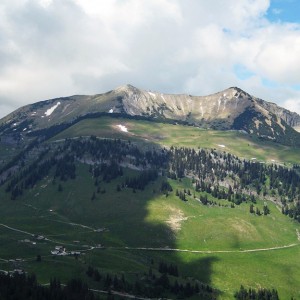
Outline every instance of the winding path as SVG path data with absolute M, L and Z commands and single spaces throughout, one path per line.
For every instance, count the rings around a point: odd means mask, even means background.
M 36 235 L 32 233 L 31 233 L 15 228 L 9 226 L 4 224 L 0 223 L 0 227 L 1 226 L 8 229 L 13 231 L 22 233 L 30 236 L 33 237 Z M 51 239 L 50 239 L 43 235 L 45 237 L 45 241 L 51 242 L 52 243 L 59 244 L 67 246 L 78 246 L 77 244 L 63 243 L 65 242 L 58 241 Z
M 110 294 L 119 296 L 131 299 L 145 300 L 158 299 L 156 298 L 147 298 L 141 297 L 134 295 L 122 292 L 112 290 L 109 292 L 110 291 L 95 289 L 89 288 L 89 291 L 91 291 L 95 293 L 108 294 L 106 295 Z M 45 283 L 47 284 L 42 284 L 42 286 L 48 286 L 51 284 L 49 283 Z M 65 284 L 61 283 L 61 286 L 66 286 Z M 169 300 L 173 300 L 171 299 L 164 298 L 162 299 Z
M 21 230 L 14 228 L 4 224 L 0 223 L 0 227 L 1 226 L 10 230 L 12 230 L 18 232 L 23 233 L 27 235 L 34 236 L 34 234 Z
M 131 250 L 152 251 L 158 251 L 173 252 L 177 252 L 198 253 L 203 254 L 224 253 L 247 253 L 256 252 L 269 251 L 285 249 L 295 247 L 300 245 L 300 243 L 295 243 L 287 245 L 274 247 L 264 248 L 249 249 L 241 250 L 192 250 L 188 249 L 168 248 L 162 248 L 156 247 L 158 248 L 146 247 L 105 247 L 105 249 L 127 250 Z
M 269 251 L 280 250 L 295 247 L 300 245 L 300 243 L 292 243 L 292 244 L 280 246 L 264 248 L 249 249 L 239 250 L 196 250 L 184 249 L 164 247 L 112 247 L 105 247 L 101 248 L 90 246 L 90 249 L 79 250 L 82 251 L 90 251 L 98 249 L 126 250 L 154 251 L 173 252 L 177 252 L 196 253 L 203 254 L 226 253 L 249 253 L 256 252 Z M 18 232 L 23 233 L 27 235 L 34 236 L 34 234 L 18 229 L 9 226 L 4 224 L 0 223 L 0 226 Z M 76 223 L 72 223 L 62 222 L 74 226 L 79 226 L 83 228 L 90 229 L 97 231 L 94 228 L 80 224 Z M 46 240 L 53 243 L 58 243 L 64 245 L 75 246 L 79 245 L 65 243 L 58 241 L 52 240 L 45 237 L 45 241 Z M 298 230 L 296 230 L 297 238 L 300 242 L 300 234 Z

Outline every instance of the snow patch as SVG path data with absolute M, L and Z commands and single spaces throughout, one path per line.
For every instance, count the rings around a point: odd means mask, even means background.
M 117 125 L 121 131 L 126 132 L 128 132 L 128 130 L 126 126 L 120 124 L 118 125 Z
M 162 99 L 166 102 L 166 101 L 163 94 L 161 94 Z
M 200 108 L 202 116 L 203 119 L 204 113 L 203 108 L 201 103 Z
M 226 146 L 222 144 L 218 144 L 219 147 L 223 148 L 227 147 Z
M 113 109 L 111 109 L 110 108 L 109 113 L 113 113 Z
M 23 131 L 26 131 L 27 129 L 28 128 L 24 128 Z
M 150 96 L 154 97 L 156 100 L 156 94 L 152 93 L 153 92 L 148 92 Z
M 221 103 L 221 99 L 219 97 L 218 102 L 218 107 L 217 112 L 219 112 L 220 107 Z
M 50 116 L 54 111 L 61 103 L 60 102 L 56 102 L 58 103 L 52 107 L 45 112 L 46 117 L 47 116 Z
M 250 159 L 252 160 L 256 160 L 256 158 L 254 157 L 252 158 Z
M 227 102 L 227 98 L 226 97 L 224 101 L 223 112 L 225 110 Z
M 17 126 L 17 123 L 14 123 L 13 126 Z

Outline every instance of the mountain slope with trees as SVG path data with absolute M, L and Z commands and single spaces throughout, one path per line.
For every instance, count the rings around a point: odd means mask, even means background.
M 0 279 L 10 285 L 12 294 L 43 295 L 54 293 L 62 299 L 75 299 L 79 295 L 88 299 L 98 298 L 91 290 L 104 291 L 99 297 L 121 298 L 127 293 L 138 297 L 200 299 L 252 299 L 299 297 L 300 273 L 299 256 L 300 252 L 300 160 L 296 143 L 292 146 L 279 145 L 276 141 L 289 144 L 294 133 L 288 124 L 274 113 L 282 114 L 282 110 L 267 112 L 267 105 L 234 88 L 224 94 L 216 94 L 217 106 L 227 116 L 226 105 L 234 105 L 226 97 L 232 93 L 241 93 L 236 99 L 245 104 L 236 118 L 227 118 L 227 123 L 244 132 L 203 130 L 191 124 L 194 115 L 184 116 L 192 97 L 166 95 L 136 90 L 132 87 L 124 87 L 92 99 L 77 97 L 63 101 L 54 100 L 31 107 L 32 121 L 26 117 L 28 107 L 2 121 L 0 148 L 0 242 L 0 271 L 11 275 Z M 153 105 L 147 114 L 138 115 L 129 104 L 141 101 Z M 79 117 L 74 106 L 79 101 L 90 101 L 91 106 Z M 101 109 L 103 103 L 112 111 L 90 113 L 95 99 Z M 111 95 L 117 97 L 121 93 L 124 97 L 113 100 L 120 106 L 111 108 Z M 57 119 L 64 109 L 70 113 L 70 119 Z M 72 295 L 68 287 L 75 284 L 79 287 L 77 295 Z M 47 289 L 37 283 L 49 283 L 54 277 L 56 283 Z M 157 109 L 158 99 L 165 99 L 166 105 Z M 279 138 L 265 141 L 264 137 L 273 133 Z M 168 109 L 171 99 L 177 108 Z M 252 153 L 263 158 L 258 160 Z

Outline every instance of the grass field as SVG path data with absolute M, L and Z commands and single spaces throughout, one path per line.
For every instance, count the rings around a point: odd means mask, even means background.
M 57 140 L 72 137 L 96 135 L 100 137 L 128 139 L 145 144 L 157 144 L 163 146 L 182 146 L 198 148 L 214 148 L 223 151 L 229 152 L 243 158 L 267 162 L 294 163 L 300 163 L 300 158 L 299 149 L 281 145 L 277 143 L 259 140 L 244 133 L 233 131 L 227 131 L 205 130 L 190 126 L 175 125 L 158 123 L 154 122 L 102 117 L 104 118 L 84 120 L 74 125 L 68 129 L 54 137 L 52 140 Z M 123 124 L 128 130 L 128 132 L 122 132 L 118 126 Z
M 182 277 L 191 277 L 211 285 L 220 291 L 219 299 L 232 299 L 234 291 L 239 289 L 240 285 L 256 287 L 277 288 L 282 299 L 288 299 L 292 296 L 300 299 L 300 245 L 295 231 L 300 229 L 300 225 L 282 214 L 272 203 L 267 203 L 272 213 L 267 216 L 256 216 L 249 213 L 249 202 L 233 208 L 222 206 L 204 206 L 196 199 L 189 197 L 186 203 L 175 196 L 175 189 L 193 188 L 190 180 L 186 179 L 181 181 L 169 180 L 174 191 L 167 197 L 159 192 L 161 178 L 147 186 L 146 190 L 133 193 L 131 189 L 118 192 L 115 187 L 125 179 L 120 177 L 108 183 L 101 182 L 99 186 L 107 192 L 98 194 L 92 202 L 91 197 L 96 188 L 86 165 L 79 164 L 77 168 L 77 179 L 62 183 L 63 191 L 58 193 L 58 183 L 53 184 L 49 177 L 16 201 L 6 200 L 5 192 L 1 191 L 0 212 L 0 239 L 0 269 L 7 270 L 16 266 L 24 267 L 27 272 L 35 272 L 41 282 L 48 283 L 50 278 L 59 277 L 63 281 L 75 275 L 86 279 L 85 272 L 89 263 L 104 272 L 124 273 L 128 277 L 148 271 L 151 259 L 155 261 L 155 266 L 162 260 L 174 263 L 178 266 Z M 73 257 L 54 257 L 49 253 L 57 245 L 63 245 L 69 250 L 80 250 L 83 254 L 77 260 Z M 126 170 L 124 176 L 135 176 L 138 171 Z M 32 234 L 45 236 L 48 240 L 38 241 Z M 8 259 L 23 258 L 22 262 L 7 262 Z M 35 261 L 38 254 L 42 256 L 42 262 Z M 229 204 L 224 200 L 215 200 L 221 204 Z M 258 208 L 264 206 L 262 201 L 257 203 Z M 25 238 L 36 243 L 24 242 Z M 190 250 L 183 252 L 169 249 Z M 96 248 L 100 243 L 105 248 Z

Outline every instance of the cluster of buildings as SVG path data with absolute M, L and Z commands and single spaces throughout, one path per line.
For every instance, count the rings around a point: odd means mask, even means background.
M 54 255 L 60 256 L 64 256 L 71 255 L 78 256 L 82 253 L 79 251 L 67 251 L 65 250 L 67 249 L 62 246 L 55 246 L 55 249 L 53 250 L 51 250 L 51 254 Z

